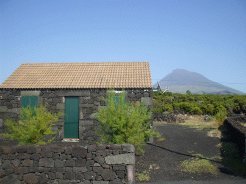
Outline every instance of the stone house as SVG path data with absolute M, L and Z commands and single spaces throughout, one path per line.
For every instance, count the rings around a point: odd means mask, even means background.
M 119 92 L 123 90 L 126 91 L 127 96 L 126 100 L 133 101 L 140 101 L 151 107 L 152 88 L 150 70 L 148 62 L 103 62 L 101 63 L 47 63 L 23 64 L 18 68 L 13 73 L 7 80 L 0 85 L 0 132 L 4 132 L 4 121 L 11 118 L 17 120 L 19 116 L 20 108 L 28 106 L 36 106 L 43 103 L 51 112 L 64 112 L 55 128 L 58 130 L 57 140 L 75 139 L 87 144 L 95 142 L 97 138 L 95 131 L 98 123 L 95 119 L 95 114 L 100 106 L 105 106 L 106 90 L 113 89 Z

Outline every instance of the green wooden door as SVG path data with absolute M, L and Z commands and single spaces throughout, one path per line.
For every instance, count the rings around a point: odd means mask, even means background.
M 38 103 L 38 96 L 21 96 L 21 107 L 24 107 L 25 108 L 29 106 L 30 107 L 37 107 Z
M 79 98 L 77 97 L 66 97 L 65 100 L 65 113 L 64 130 L 64 138 L 79 138 Z

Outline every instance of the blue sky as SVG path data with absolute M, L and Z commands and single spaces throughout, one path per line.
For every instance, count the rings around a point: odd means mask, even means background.
M 0 0 L 0 84 L 22 63 L 43 62 L 116 61 L 150 61 L 153 83 L 162 78 L 176 68 L 181 68 L 200 73 L 213 80 L 242 91 L 246 92 L 246 0 L 241 0 L 51 0 Z

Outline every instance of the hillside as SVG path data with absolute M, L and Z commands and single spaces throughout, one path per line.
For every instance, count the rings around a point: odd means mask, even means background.
M 168 91 L 176 93 L 186 93 L 187 90 L 191 91 L 191 93 L 202 94 L 204 93 L 209 94 L 241 94 L 243 93 L 239 91 L 229 87 L 223 85 L 213 81 L 200 74 L 195 72 L 191 72 L 183 69 L 176 69 L 159 81 L 159 86 L 160 84 L 161 89 L 168 89 Z M 157 86 L 157 84 L 154 85 Z

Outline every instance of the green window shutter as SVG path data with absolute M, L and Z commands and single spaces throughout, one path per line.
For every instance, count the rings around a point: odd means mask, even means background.
M 118 105 L 120 101 L 120 94 L 116 94 L 114 97 L 114 101 L 115 105 Z M 124 104 L 126 102 L 126 98 L 124 96 Z
M 30 96 L 29 99 L 29 105 L 32 107 L 37 107 L 38 105 L 38 96 Z
M 114 98 L 114 102 L 116 106 L 117 104 L 118 106 L 119 102 L 120 99 L 118 95 L 115 95 Z
M 77 97 L 66 97 L 65 100 L 65 115 L 64 120 L 65 118 L 64 125 L 64 138 L 79 138 L 79 98 Z
M 38 96 L 22 96 L 21 99 L 21 107 L 24 107 L 25 108 L 29 106 L 32 107 L 37 107 L 38 105 Z

